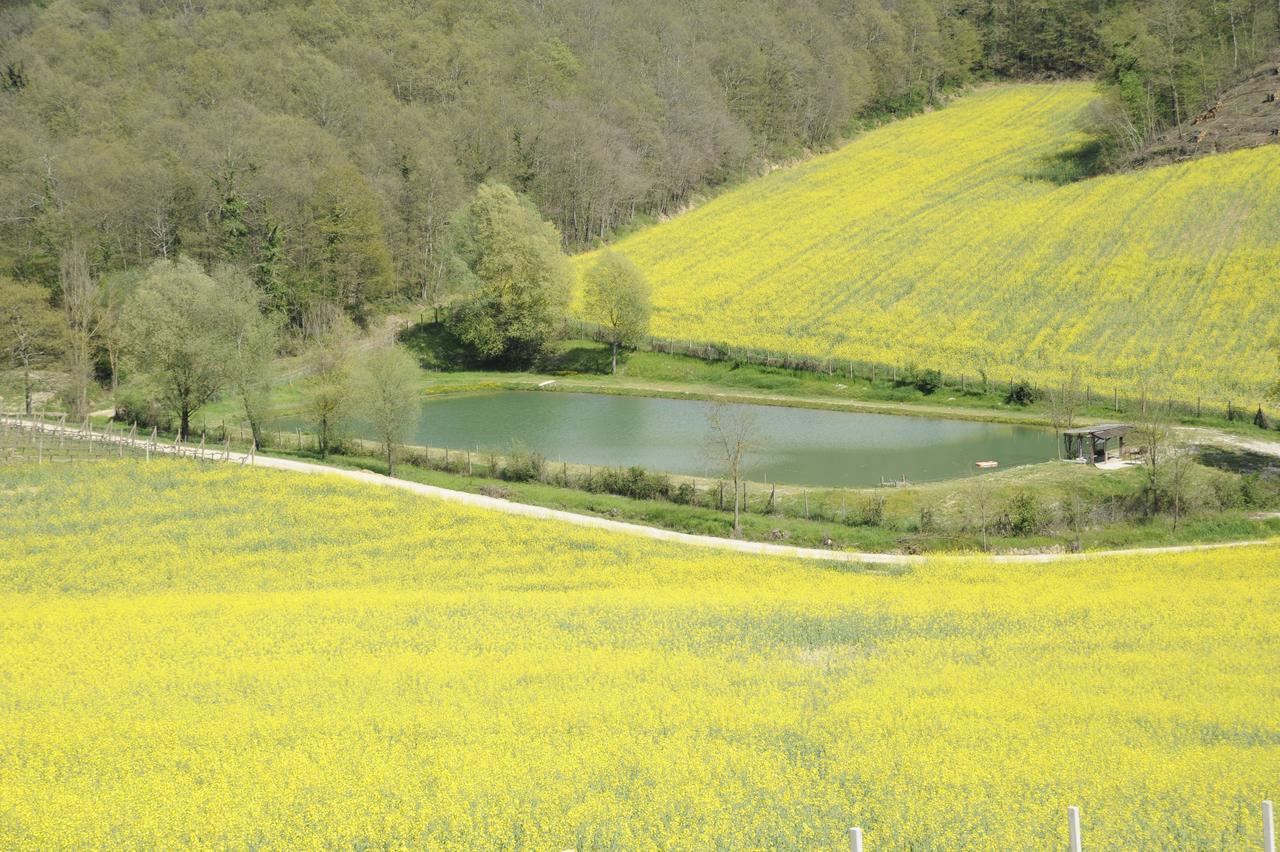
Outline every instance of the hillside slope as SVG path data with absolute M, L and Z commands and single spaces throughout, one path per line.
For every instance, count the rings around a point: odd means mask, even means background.
M 689 213 L 623 239 L 615 247 L 641 265 L 655 285 L 656 335 L 895 364 L 931 366 L 952 372 L 1053 381 L 1071 365 L 1080 365 L 1086 381 L 1103 390 L 1253 398 L 1274 376 L 1275 359 L 1266 343 L 1280 333 L 1280 149 L 1270 146 L 1168 167 L 1062 185 L 1036 178 L 1046 160 L 1078 143 L 1074 121 L 1094 96 L 1088 83 L 991 87 L 936 112 L 876 130 L 829 155 L 755 181 Z

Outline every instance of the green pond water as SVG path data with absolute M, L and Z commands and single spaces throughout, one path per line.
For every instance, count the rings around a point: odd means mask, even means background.
M 707 413 L 711 405 L 702 401 L 554 392 L 508 391 L 446 396 L 425 401 L 412 443 L 460 450 L 505 451 L 517 442 L 555 462 L 560 460 L 602 466 L 639 465 L 654 471 L 703 476 L 717 476 L 720 465 L 711 451 Z M 751 405 L 731 407 L 748 409 L 754 421 L 757 447 L 747 458 L 746 473 L 751 480 L 814 486 L 869 486 L 904 477 L 911 482 L 934 481 L 974 474 L 976 461 L 996 460 L 1001 468 L 1047 460 L 1055 456 L 1054 436 L 1046 430 L 1014 425 L 876 414 Z M 352 428 L 360 437 L 373 437 L 368 429 L 356 423 Z

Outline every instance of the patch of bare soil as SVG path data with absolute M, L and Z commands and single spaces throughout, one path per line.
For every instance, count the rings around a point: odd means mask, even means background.
M 1211 108 L 1163 134 L 1131 160 L 1130 165 L 1135 167 L 1173 163 L 1208 155 L 1280 143 L 1280 55 L 1254 70 L 1245 80 L 1223 92 Z

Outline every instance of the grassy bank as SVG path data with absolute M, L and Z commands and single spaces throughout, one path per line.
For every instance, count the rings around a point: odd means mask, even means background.
M 1009 386 L 974 382 L 926 390 L 904 374 L 881 372 L 875 378 L 835 371 L 830 374 L 730 360 L 713 360 L 654 351 L 629 351 L 620 361 L 618 374 L 611 375 L 609 347 L 589 339 L 562 340 L 532 369 L 519 371 L 482 368 L 437 324 L 418 324 L 401 333 L 400 340 L 418 356 L 425 371 L 422 390 L 431 394 L 491 389 L 527 389 L 554 382 L 539 389 L 700 399 L 725 398 L 760 404 L 839 410 L 863 410 L 904 415 L 1023 424 L 1050 424 L 1049 403 L 1042 399 L 1023 405 L 1008 400 Z M 1251 423 L 1252 411 L 1241 411 L 1237 419 L 1229 419 L 1208 407 L 1198 416 L 1188 413 L 1173 414 L 1172 420 L 1180 425 L 1201 426 L 1280 442 L 1280 432 L 1260 429 Z M 1094 393 L 1087 385 L 1080 389 L 1082 398 L 1076 410 L 1079 423 L 1134 419 L 1142 412 L 1116 409 L 1111 400 Z
M 1082 465 L 1052 462 L 958 480 L 891 489 L 810 489 L 749 483 L 740 536 L 748 540 L 857 551 L 923 553 L 957 551 L 1026 552 L 1108 549 L 1269 538 L 1280 534 L 1280 519 L 1234 498 L 1241 505 L 1194 512 L 1176 522 L 1167 516 L 1139 517 L 1134 510 L 1142 486 L 1140 470 L 1105 472 Z M 460 491 L 485 494 L 519 502 L 699 535 L 732 536 L 731 488 L 721 509 L 716 482 L 681 477 L 697 486 L 693 503 L 676 503 L 669 499 L 643 499 L 584 490 L 578 483 L 585 474 L 580 466 L 547 471 L 547 481 L 510 481 L 491 474 L 494 456 L 474 457 L 469 475 L 458 453 L 447 463 L 442 453 L 411 452 L 396 468 L 396 477 Z M 1195 475 L 1206 494 L 1219 488 L 1224 495 L 1239 487 L 1238 476 L 1199 464 Z M 323 458 L 324 463 L 386 473 L 386 460 L 360 452 Z M 277 449 L 269 454 L 321 462 L 316 452 Z M 1278 498 L 1268 490 L 1257 502 L 1272 507 Z M 1081 506 L 1078 525 L 1071 513 L 1073 505 Z

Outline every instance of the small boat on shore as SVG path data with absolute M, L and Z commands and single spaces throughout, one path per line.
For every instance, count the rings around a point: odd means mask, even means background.
M 994 468 L 999 466 L 999 462 L 994 460 L 976 461 L 975 466 L 979 468 Z

